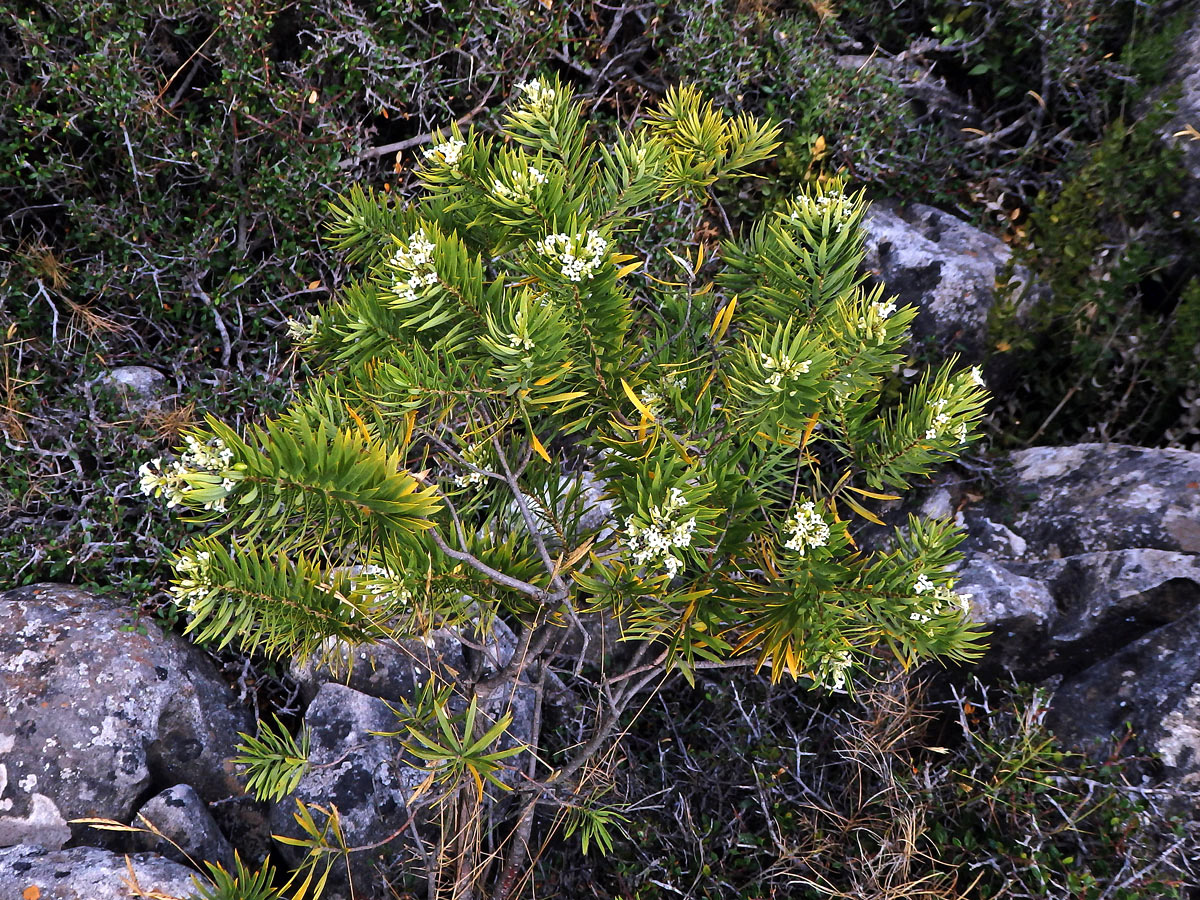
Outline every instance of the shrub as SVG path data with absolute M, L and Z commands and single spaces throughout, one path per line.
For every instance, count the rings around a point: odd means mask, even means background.
M 495 799 L 512 832 L 490 844 L 489 859 L 510 854 L 503 867 L 467 867 L 476 888 L 491 880 L 503 897 L 524 868 L 523 849 L 537 809 L 570 816 L 586 843 L 610 846 L 615 816 L 597 803 L 588 774 L 638 692 L 668 674 L 747 664 L 837 690 L 877 651 L 905 660 L 971 658 L 980 644 L 948 569 L 958 535 L 949 521 L 911 519 L 888 551 L 861 552 L 854 532 L 877 519 L 870 507 L 963 450 L 985 402 L 978 372 L 942 364 L 893 406 L 880 400 L 915 312 L 861 285 L 863 201 L 832 188 L 805 194 L 715 255 L 702 245 L 672 248 L 673 270 L 635 274 L 644 261 L 626 254 L 647 215 L 698 217 L 712 187 L 770 155 L 777 131 L 748 117 L 725 118 L 690 89 L 674 90 L 638 129 L 607 146 L 589 141 L 582 108 L 557 80 L 526 82 L 504 120 L 504 141 L 456 129 L 421 155 L 422 196 L 410 206 L 374 192 L 354 190 L 334 206 L 330 239 L 362 276 L 292 331 L 315 374 L 285 414 L 238 432 L 215 419 L 189 435 L 178 461 L 143 465 L 142 487 L 212 528 L 179 551 L 174 591 L 197 638 L 282 658 L 312 656 L 332 637 L 351 644 L 426 633 L 435 626 L 488 629 L 502 619 L 519 635 L 514 660 L 493 678 L 423 692 L 403 722 L 437 789 L 412 802 L 440 810 L 446 841 L 470 841 L 463 817 Z M 487 699 L 543 677 L 569 627 L 585 612 L 618 617 L 635 649 L 624 666 L 607 663 L 580 684 L 594 717 L 576 749 L 554 768 L 503 737 L 510 717 L 482 712 Z M 613 512 L 597 521 L 586 485 L 599 485 Z M 525 776 L 510 794 L 515 766 Z

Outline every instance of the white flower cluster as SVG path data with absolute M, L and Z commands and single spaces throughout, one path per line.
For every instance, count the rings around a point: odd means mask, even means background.
M 424 229 L 419 229 L 409 237 L 407 242 L 400 244 L 390 260 L 391 266 L 399 270 L 406 277 L 397 277 L 393 283 L 392 289 L 401 303 L 411 303 L 415 301 L 420 290 L 438 283 L 438 278 L 433 259 L 433 254 L 436 248 L 426 235 Z
M 831 192 L 814 198 L 806 195 L 800 195 L 795 202 L 795 207 L 790 217 L 794 223 L 811 218 L 823 218 L 828 212 L 834 232 L 841 233 L 849 221 L 854 209 L 854 204 L 851 199 L 840 193 Z
M 972 366 L 968 371 L 970 380 L 976 387 L 986 387 L 982 374 L 981 366 Z
M 919 597 L 930 596 L 932 602 L 925 611 L 915 611 L 910 614 L 910 620 L 923 624 L 935 616 L 940 616 L 953 612 L 970 613 L 971 594 L 955 592 L 950 585 L 936 585 L 923 573 L 918 576 L 912 590 Z
M 211 557 L 210 551 L 186 550 L 172 562 L 178 577 L 177 583 L 171 586 L 170 591 L 180 605 L 189 606 L 194 602 L 205 598 L 213 588 L 209 568 Z
M 777 392 L 784 390 L 782 384 L 784 379 L 789 379 L 798 374 L 808 373 L 813 360 L 793 361 L 787 354 L 779 358 L 763 353 L 761 357 L 763 367 L 769 374 L 766 379 L 766 384 L 770 385 Z
M 306 321 L 291 317 L 286 318 L 287 336 L 294 342 L 303 343 L 312 339 L 318 334 L 319 319 L 311 313 Z
M 590 230 L 585 234 L 569 235 L 561 233 L 550 234 L 535 244 L 536 250 L 556 263 L 561 263 L 561 274 L 572 282 L 579 282 L 591 278 L 602 263 L 610 243 L 596 230 Z
M 925 440 L 930 441 L 936 440 L 948 432 L 952 419 L 949 413 L 945 412 L 945 408 L 948 402 L 946 398 L 939 398 L 930 405 L 935 414 L 930 426 L 925 433 Z M 953 428 L 953 436 L 961 443 L 965 443 L 967 439 L 967 423 L 963 421 Z
M 184 438 L 187 448 L 180 458 L 165 468 L 161 457 L 139 466 L 140 488 L 146 496 L 167 497 L 167 508 L 173 508 L 185 500 L 186 493 L 194 487 L 189 481 L 189 477 L 200 473 L 222 475 L 221 479 L 211 486 L 219 488 L 219 494 L 203 504 L 204 509 L 224 511 L 226 498 L 236 486 L 236 480 L 230 477 L 229 471 L 233 461 L 233 453 L 218 437 L 202 443 L 190 434 Z
M 687 505 L 683 492 L 678 488 L 673 488 L 662 506 L 650 509 L 651 524 L 645 525 L 638 523 L 633 516 L 627 516 L 625 524 L 628 544 L 634 561 L 638 566 L 660 565 L 671 578 L 675 577 L 683 566 L 683 560 L 673 552 L 690 546 L 696 523 L 694 516 L 683 521 L 680 513 Z
M 513 332 L 508 334 L 509 343 L 513 349 L 528 351 L 534 349 L 535 343 L 526 334 Z
M 452 168 L 458 163 L 466 146 L 464 140 L 453 138 L 444 142 L 426 148 L 423 152 L 424 157 L 435 164 L 440 163 Z
M 462 474 L 453 476 L 452 481 L 457 487 L 462 488 L 484 484 L 486 476 L 483 472 L 472 469 Z M 463 460 L 470 465 L 479 467 L 486 448 L 486 444 L 478 444 L 468 448 L 461 455 Z
M 833 691 L 840 691 L 844 689 L 847 678 L 847 674 L 853 663 L 853 657 L 850 649 L 844 649 L 827 654 L 822 657 L 812 673 L 814 681 Z
M 493 181 L 493 193 L 497 196 L 521 204 L 529 204 L 537 188 L 546 183 L 548 177 L 533 165 L 529 165 L 526 172 L 514 171 L 509 174 L 508 183 L 498 178 Z
M 403 583 L 402 579 L 387 568 L 372 564 L 359 567 L 358 571 L 351 576 L 351 587 L 354 592 L 370 598 L 373 604 L 394 604 L 405 607 L 411 605 L 412 593 Z
M 865 314 L 858 319 L 858 327 L 866 332 L 867 337 L 880 343 L 886 336 L 886 330 L 884 323 L 897 309 L 895 298 L 884 301 L 873 301 Z
M 830 537 L 830 529 L 820 512 L 816 510 L 814 501 L 804 502 L 786 521 L 783 527 L 789 536 L 783 546 L 804 556 L 809 549 L 827 545 Z
M 544 112 L 557 96 L 557 92 L 539 79 L 535 78 L 516 84 L 516 89 L 522 96 L 523 105 L 534 111 Z

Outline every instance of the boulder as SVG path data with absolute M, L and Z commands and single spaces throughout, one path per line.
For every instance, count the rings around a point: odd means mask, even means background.
M 982 504 L 982 512 L 994 521 L 1003 521 L 1025 541 L 1025 558 L 1044 559 L 1108 550 L 1146 548 L 1193 553 L 1200 552 L 1200 454 L 1183 450 L 1151 449 L 1115 444 L 1081 444 L 1062 447 L 1039 447 L 1010 454 L 996 493 Z
M 962 570 L 958 589 L 972 594 L 973 617 L 993 630 L 983 669 L 1001 669 L 1023 680 L 1040 680 L 1056 675 L 1076 673 L 1108 657 L 1155 629 L 1180 619 L 1200 604 L 1200 558 L 1193 555 L 1150 549 L 1098 552 L 1032 563 L 998 562 L 985 556 L 973 557 Z
M 1047 722 L 1059 737 L 1086 750 L 1104 749 L 1129 728 L 1135 733 L 1135 745 L 1160 756 L 1167 776 L 1178 785 L 1194 788 L 1200 785 L 1200 610 L 1195 609 L 1183 617 L 1146 634 L 1100 662 L 1063 680 L 1054 696 Z
M 922 312 L 912 325 L 916 340 L 932 342 L 940 356 L 959 351 L 970 361 L 982 361 L 986 340 L 988 314 L 995 301 L 998 282 L 1003 276 L 1012 252 L 1002 241 L 947 213 L 921 204 L 901 204 L 887 200 L 873 203 L 864 220 L 866 258 L 863 265 L 871 277 L 885 284 L 887 293 L 898 297 L 900 305 L 915 304 Z M 1019 269 L 1012 279 L 1014 285 L 1028 283 L 1028 273 Z
M 92 847 L 78 847 L 66 850 L 20 845 L 0 849 L 0 896 L 5 900 L 36 897 L 40 900 L 127 900 L 132 897 L 166 897 L 184 900 L 197 895 L 192 870 L 154 854 L 140 853 L 127 856 Z
M 231 871 L 234 866 L 234 855 L 232 847 L 220 830 L 204 802 L 190 785 L 180 784 L 167 789 L 152 798 L 139 809 L 132 824 L 157 831 L 161 836 L 153 834 L 140 834 L 135 836 L 133 842 L 136 849 L 155 853 L 177 862 L 216 863 Z
M 146 366 L 125 366 L 112 369 L 97 379 L 97 384 L 114 392 L 126 410 L 131 413 L 140 413 L 148 410 L 161 408 L 163 397 L 170 388 L 166 375 L 156 369 Z
M 274 806 L 271 816 L 272 833 L 297 838 L 305 836 L 293 817 L 299 800 L 310 806 L 337 807 L 343 836 L 351 848 L 382 842 L 394 835 L 399 847 L 412 847 L 412 836 L 402 830 L 409 821 L 408 801 L 427 774 L 402 760 L 401 740 L 386 735 L 401 729 L 396 714 L 382 701 L 339 684 L 324 684 L 307 710 L 304 721 L 310 736 L 309 768 L 295 791 Z M 395 847 L 385 846 L 349 855 L 350 874 L 359 896 L 385 896 L 376 866 L 386 854 L 394 853 Z M 349 891 L 345 865 L 339 861 L 331 872 L 325 900 L 346 896 Z M 307 856 L 307 850 L 279 843 L 278 852 L 289 865 L 296 866 Z M 321 812 L 312 811 L 318 826 L 326 824 Z
M 0 592 L 0 707 L 6 710 L 0 728 L 0 847 L 32 842 L 55 850 L 90 831 L 82 826 L 68 827 L 67 819 L 101 816 L 126 822 L 154 785 L 190 784 L 204 801 L 213 802 L 242 793 L 231 762 L 238 732 L 249 730 L 250 720 L 204 654 L 176 635 L 163 633 L 152 623 L 137 621 L 132 610 L 113 599 L 68 586 L 44 584 Z
M 393 703 L 413 700 L 418 689 L 426 685 L 435 672 L 442 680 L 454 680 L 466 676 L 469 670 L 466 650 L 457 633 L 448 629 L 437 629 L 422 639 L 398 639 L 354 646 L 338 640 L 328 640 L 320 655 L 292 662 L 291 672 L 301 689 L 301 697 L 310 703 L 326 683 L 345 685 L 363 694 Z

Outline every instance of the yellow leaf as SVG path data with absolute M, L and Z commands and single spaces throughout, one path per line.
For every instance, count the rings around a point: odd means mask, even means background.
M 864 518 L 873 523 L 881 526 L 885 524 L 879 517 L 865 508 L 849 497 L 843 495 L 842 499 L 857 513 Z
M 310 93 L 308 97 L 308 104 L 316 104 L 318 97 L 318 93 L 314 88 Z
M 641 401 L 626 381 L 622 377 L 621 384 L 627 396 L 647 421 L 654 422 L 655 418 L 650 411 Z
M 532 403 L 545 405 L 545 404 L 566 402 L 587 395 L 587 391 L 574 391 L 561 393 L 533 400 Z
M 551 458 L 539 439 L 537 435 L 531 432 L 531 439 L 532 449 L 548 463 L 552 462 Z
M 624 277 L 638 269 L 642 264 L 643 260 L 636 260 L 622 267 L 617 271 L 616 276 L 618 278 Z
M 321 282 L 319 279 L 313 281 L 308 284 L 307 289 L 310 290 L 315 290 L 321 287 Z
M 819 135 L 814 142 L 813 149 L 813 154 L 815 157 L 819 157 L 823 155 L 826 149 L 826 142 L 823 136 Z
M 848 489 L 863 496 L 875 499 L 884 500 L 897 500 L 901 498 L 897 495 L 893 495 L 873 492 L 865 489 L 849 486 Z
M 729 327 L 735 310 L 738 298 L 735 295 L 728 303 L 716 316 L 710 332 L 711 339 L 716 342 L 721 340 Z
M 698 272 L 703 264 L 705 256 L 705 247 L 703 243 L 700 243 L 697 250 L 697 259 L 695 267 Z

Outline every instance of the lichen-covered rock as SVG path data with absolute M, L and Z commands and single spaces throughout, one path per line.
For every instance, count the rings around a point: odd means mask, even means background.
M 417 690 L 426 684 L 435 672 L 442 681 L 460 678 L 468 674 L 468 661 L 464 646 L 457 633 L 448 629 L 437 629 L 421 639 L 397 639 L 353 646 L 343 641 L 328 640 L 321 654 L 292 664 L 291 673 L 300 687 L 304 702 L 311 702 L 324 684 L 333 683 L 344 685 L 366 695 L 394 703 L 414 698 Z
M 1137 734 L 1135 744 L 1160 755 L 1169 777 L 1183 785 L 1200 785 L 1200 608 L 1141 637 L 1106 659 L 1063 681 L 1054 697 L 1048 722 L 1059 737 L 1084 748 L 1103 746 L 1130 727 Z
M 1011 454 L 997 494 L 985 503 L 997 521 L 1007 518 L 1011 529 L 1026 542 L 1026 559 L 1044 559 L 1107 550 L 1143 548 L 1200 553 L 1200 453 L 1168 449 L 1151 449 L 1113 444 L 1081 444 L 1061 447 L 1038 447 Z
M 40 900 L 128 900 L 133 897 L 177 898 L 181 900 L 196 896 L 192 870 L 154 854 L 140 853 L 127 856 L 92 847 L 78 847 L 66 850 L 52 850 L 41 847 L 22 845 L 0 849 L 0 899 L 11 900 L 36 897 Z
M 165 375 L 156 369 L 146 366 L 122 366 L 110 370 L 97 380 L 98 385 L 114 392 L 127 411 L 134 413 L 161 408 L 163 396 L 170 386 Z
M 1040 680 L 1051 676 L 1078 672 L 1109 656 L 1153 630 L 1183 617 L 1200 603 L 1200 558 L 1189 554 L 1149 549 L 1098 552 L 1032 563 L 1000 562 L 983 557 L 975 557 L 962 569 L 959 589 L 972 593 L 973 617 L 993 630 L 984 669 L 999 667 L 1024 680 Z
M 1024 672 L 1041 662 L 1049 633 L 1057 612 L 1055 601 L 1046 586 L 1013 570 L 1002 563 L 986 556 L 975 556 L 961 568 L 957 590 L 971 595 L 971 618 L 987 627 L 990 632 L 984 666 L 985 670 L 998 669 L 1014 672 Z
M 342 831 L 349 846 L 362 846 L 380 842 L 399 831 L 409 819 L 408 800 L 427 774 L 403 762 L 401 742 L 385 735 L 401 728 L 396 716 L 384 701 L 337 684 L 324 684 L 306 712 L 305 724 L 310 734 L 310 769 L 303 777 L 295 793 L 281 800 L 271 811 L 272 833 L 293 837 L 304 835 L 293 818 L 298 800 L 328 809 L 332 805 L 338 809 Z M 375 865 L 388 848 L 350 854 L 351 874 L 359 896 L 383 896 Z M 347 893 L 346 869 L 340 864 L 333 869 L 325 897 L 332 900 Z M 277 847 L 288 864 L 298 865 L 306 854 L 306 850 L 281 844 Z M 397 837 L 402 846 L 411 839 L 402 834 Z M 320 813 L 314 814 L 319 826 L 325 823 Z
M 205 801 L 220 800 L 242 792 L 231 762 L 238 732 L 249 730 L 250 721 L 204 655 L 182 639 L 136 621 L 130 610 L 118 601 L 64 585 L 36 585 L 0 593 L 0 709 L 7 711 L 0 721 L 0 847 L 31 842 L 57 849 L 73 836 L 67 820 L 83 817 L 104 817 L 129 822 L 135 806 L 154 782 L 191 784 Z M 88 830 L 75 825 L 77 838 Z
M 177 862 L 185 862 L 189 859 L 197 864 L 207 862 L 217 863 L 231 871 L 234 865 L 233 848 L 220 830 L 204 802 L 190 785 L 180 783 L 156 795 L 139 809 L 132 824 L 157 831 L 162 837 L 152 834 L 138 834 L 132 842 L 138 850 L 156 853 Z
M 887 294 L 897 296 L 901 304 L 913 304 L 922 311 L 913 324 L 915 338 L 932 340 L 940 353 L 962 351 L 969 360 L 982 360 L 986 337 L 988 313 L 995 301 L 998 282 L 1012 253 L 1002 241 L 945 212 L 919 204 L 902 205 L 884 200 L 871 205 L 864 221 L 866 258 L 863 267 L 886 286 Z M 1028 283 L 1028 273 L 1021 269 L 1013 277 L 1013 286 Z

